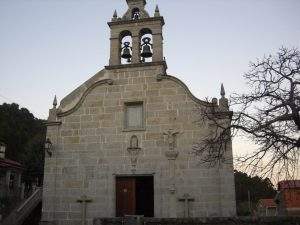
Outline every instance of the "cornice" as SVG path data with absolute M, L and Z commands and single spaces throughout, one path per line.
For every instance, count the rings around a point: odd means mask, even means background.
M 141 63 L 127 64 L 113 65 L 105 66 L 106 71 L 107 70 L 121 69 L 132 68 L 143 67 L 156 66 L 160 66 L 158 65 L 164 66 L 165 70 L 166 71 L 168 67 L 167 66 L 166 62 L 164 61 L 159 61 L 157 62 L 153 62 Z
M 145 18 L 137 20 L 124 20 L 120 19 L 122 20 L 112 21 L 107 23 L 109 27 L 118 25 L 131 24 L 138 24 L 147 22 L 160 21 L 162 26 L 165 24 L 164 19 L 163 17 L 152 17 L 148 18 Z
M 63 117 L 71 114 L 77 110 L 82 104 L 88 94 L 96 87 L 100 85 L 102 85 L 106 84 L 111 85 L 113 84 L 113 80 L 111 79 L 105 79 L 94 83 L 91 85 L 84 91 L 79 100 L 75 105 L 75 106 L 68 110 L 64 112 L 59 112 L 57 113 L 57 117 Z
M 161 75 L 157 75 L 157 81 L 160 81 L 165 79 L 167 80 L 171 80 L 175 82 L 181 86 L 182 87 L 183 87 L 186 92 L 191 99 L 195 102 L 202 105 L 207 106 L 212 106 L 212 103 L 205 101 L 201 100 L 194 96 L 187 86 L 179 79 L 173 76 L 169 75 L 163 75 L 159 74 Z
M 48 127 L 49 126 L 58 126 L 62 124 L 62 122 L 58 121 L 47 121 L 42 124 Z
M 199 104 L 204 106 L 211 107 L 213 106 L 213 103 L 206 101 L 204 101 L 194 96 L 187 86 L 179 79 L 173 76 L 169 75 L 157 75 L 157 81 L 160 81 L 166 79 L 171 80 L 175 82 L 185 89 L 186 92 L 191 99 L 195 102 Z M 216 114 L 215 115 L 220 117 L 227 118 L 229 117 L 231 119 L 233 115 L 233 111 L 228 111 L 224 110 L 226 111 L 222 111 L 216 112 Z

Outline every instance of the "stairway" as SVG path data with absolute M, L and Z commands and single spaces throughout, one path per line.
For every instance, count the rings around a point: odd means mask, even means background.
M 24 221 L 37 206 L 42 200 L 42 188 L 37 188 L 30 197 L 26 199 L 23 203 L 14 210 L 1 222 L 0 223 L 2 225 L 21 225 Z

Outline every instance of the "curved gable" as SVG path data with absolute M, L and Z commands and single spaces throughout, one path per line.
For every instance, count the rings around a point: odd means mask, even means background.
M 63 116 L 68 115 L 75 111 L 79 106 L 82 102 L 88 93 L 94 88 L 99 85 L 106 84 L 111 84 L 112 82 L 113 81 L 108 78 L 108 74 L 106 69 L 103 69 L 77 88 L 72 92 L 64 98 L 62 100 L 59 107 L 59 111 L 58 116 Z
M 176 83 L 185 90 L 186 94 L 196 103 L 200 104 L 201 105 L 207 106 L 211 105 L 211 103 L 206 101 L 204 101 L 200 99 L 195 96 L 194 96 L 185 83 L 184 84 L 181 80 L 174 76 L 170 75 L 158 75 L 157 78 L 158 81 L 165 80 L 163 79 L 174 81 Z

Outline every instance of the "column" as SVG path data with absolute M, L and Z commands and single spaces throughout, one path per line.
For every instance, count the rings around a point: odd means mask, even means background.
M 132 36 L 132 61 L 133 65 L 135 63 L 140 63 L 140 39 L 139 35 L 134 35 L 136 36 Z

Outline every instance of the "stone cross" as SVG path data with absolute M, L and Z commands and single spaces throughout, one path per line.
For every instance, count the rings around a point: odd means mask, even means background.
M 183 195 L 182 198 L 177 199 L 180 201 L 183 201 L 184 203 L 184 217 L 189 217 L 189 202 L 194 201 L 194 198 L 190 197 L 190 195 L 186 193 L 186 194 Z
M 81 198 L 77 200 L 77 202 L 82 204 L 82 210 L 81 225 L 86 225 L 86 213 L 87 203 L 93 202 L 92 201 L 92 200 L 87 198 L 87 197 L 88 196 L 84 195 L 82 196 L 81 197 Z

